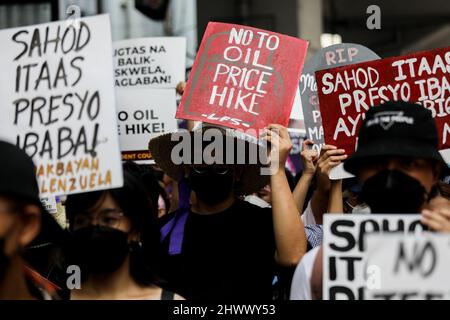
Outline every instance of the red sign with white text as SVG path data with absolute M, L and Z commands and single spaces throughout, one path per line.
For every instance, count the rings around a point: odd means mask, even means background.
M 437 126 L 439 137 L 439 150 L 450 149 L 450 47 L 408 54 L 406 55 L 325 70 L 317 71 L 316 75 L 320 105 L 324 130 L 325 143 L 335 145 L 345 150 L 348 155 L 354 152 L 359 128 L 369 107 L 381 104 L 389 100 L 417 102 L 431 111 Z
M 229 24 L 210 22 L 206 30 L 176 116 L 180 118 L 213 123 L 237 129 L 261 129 L 271 123 L 276 123 L 288 126 L 289 119 L 308 45 L 307 41 L 289 36 L 245 26 Z

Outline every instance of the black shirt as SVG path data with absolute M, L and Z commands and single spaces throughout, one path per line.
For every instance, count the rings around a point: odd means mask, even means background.
M 219 213 L 207 215 L 203 215 L 190 212 L 186 221 L 181 254 L 169 256 L 168 251 L 170 234 L 162 241 L 165 254 L 163 260 L 163 275 L 173 290 L 188 300 L 214 301 L 235 300 L 270 300 L 272 296 L 272 283 L 275 266 L 275 243 L 271 209 L 261 208 L 241 200 L 236 200 L 231 207 Z M 174 212 L 161 219 L 161 226 L 165 225 L 178 212 Z

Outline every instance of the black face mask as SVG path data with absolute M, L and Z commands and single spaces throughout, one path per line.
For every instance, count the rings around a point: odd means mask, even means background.
M 124 262 L 130 250 L 130 246 L 128 242 L 128 234 L 119 230 L 111 228 L 99 226 L 89 226 L 74 231 L 70 237 L 66 248 L 67 264 L 80 266 L 82 277 L 86 280 L 85 276 L 91 274 L 95 275 L 102 274 L 108 274 L 118 269 Z
M 208 167 L 203 169 L 202 174 L 191 168 L 189 173 L 188 180 L 189 186 L 194 190 L 196 195 L 199 200 L 209 205 L 215 205 L 225 200 L 229 196 L 233 189 L 234 183 L 234 171 L 229 169 L 229 170 L 223 173 L 219 173 L 214 170 L 213 167 Z
M 427 198 L 427 192 L 421 183 L 416 179 L 398 170 L 383 170 L 367 180 L 362 187 L 361 198 L 371 209 L 371 213 L 418 213 Z

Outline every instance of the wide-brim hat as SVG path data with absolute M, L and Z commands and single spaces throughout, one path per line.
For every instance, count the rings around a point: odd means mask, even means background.
M 178 181 L 184 176 L 184 165 L 197 164 L 196 159 L 201 159 L 201 155 L 206 146 L 212 142 L 204 140 L 210 129 L 216 129 L 215 133 L 220 132 L 223 142 L 222 156 L 223 164 L 243 167 L 241 179 L 238 183 L 236 191 L 241 195 L 245 195 L 253 193 L 259 190 L 270 182 L 270 176 L 266 173 L 262 172 L 262 168 L 267 167 L 267 147 L 258 139 L 254 136 L 232 129 L 216 125 L 206 123 L 202 123 L 191 131 L 186 130 L 164 134 L 150 140 L 149 145 L 150 152 L 157 165 L 171 178 Z M 190 145 L 185 144 L 190 149 L 188 154 L 182 152 L 180 143 L 188 141 L 184 139 L 189 139 Z M 233 146 L 234 154 L 231 154 L 230 146 Z M 196 145 L 197 141 L 203 141 L 200 146 Z M 173 159 L 172 155 L 177 156 L 177 159 Z

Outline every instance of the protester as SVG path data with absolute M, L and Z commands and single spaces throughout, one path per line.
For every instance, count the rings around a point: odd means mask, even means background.
M 447 167 L 438 150 L 438 138 L 436 126 L 430 111 L 417 104 L 406 102 L 386 102 L 385 104 L 371 108 L 366 113 L 366 117 L 360 128 L 357 151 L 344 162 L 344 170 L 356 175 L 362 186 L 361 193 L 361 199 L 370 207 L 371 213 L 383 213 L 404 214 L 419 213 L 424 210 L 431 199 L 432 190 L 437 184 L 442 173 Z M 294 276 L 291 292 L 291 299 L 298 298 L 303 288 L 302 281 L 305 277 L 301 267 L 298 267 Z M 317 257 L 304 257 L 310 261 L 322 260 L 321 256 L 316 251 L 309 254 Z M 429 219 L 427 211 L 423 211 L 423 222 L 431 226 L 435 226 Z M 440 214 L 445 216 L 445 211 L 441 209 Z
M 430 111 L 417 104 L 402 102 L 395 103 L 391 102 L 373 108 L 366 113 L 366 119 L 360 131 L 358 149 L 344 164 L 346 170 L 356 175 L 362 184 L 361 198 L 371 209 L 371 213 L 419 213 L 431 199 L 430 194 L 436 185 L 443 170 L 447 167 L 437 148 L 438 144 L 438 137 L 435 123 Z M 388 123 L 384 117 L 388 114 Z
M 323 237 L 322 220 L 322 215 L 326 212 L 336 212 L 337 208 L 329 208 L 329 199 L 340 196 L 340 191 L 341 181 L 334 181 L 330 182 L 328 177 L 330 170 L 339 164 L 346 156 L 342 154 L 342 150 L 338 150 L 333 146 L 327 145 L 323 146 L 320 158 L 316 151 L 310 148 L 314 143 L 312 140 L 307 139 L 302 144 L 301 160 L 303 169 L 302 174 L 293 192 L 293 195 L 298 209 L 301 210 L 305 207 L 305 201 L 309 190 L 315 178 L 318 181 L 317 186 L 312 195 L 307 207 L 302 214 L 302 219 L 305 225 L 308 243 L 308 251 L 313 248 L 320 245 Z M 313 205 L 315 209 L 313 213 Z
M 365 203 L 361 201 L 361 191 L 362 189 L 360 183 L 354 178 L 344 179 L 342 188 L 343 190 L 342 199 L 343 197 L 343 207 L 344 211 L 343 212 L 347 214 L 351 213 L 360 214 L 370 213 L 370 208 Z
M 290 287 L 293 274 L 295 270 L 291 267 L 286 267 L 278 266 L 276 269 L 276 274 L 273 281 L 274 293 L 274 300 L 281 301 L 289 299 Z M 268 184 L 252 195 L 246 196 L 244 200 L 263 208 L 271 207 L 272 203 L 272 191 L 269 184 Z M 304 225 L 307 242 L 307 251 L 321 244 L 323 236 L 323 230 L 321 225 L 314 224 Z M 296 187 L 298 189 L 300 184 L 296 186 L 294 178 L 289 170 L 285 169 L 286 176 L 292 193 Z M 297 195 L 295 192 L 293 195 L 296 202 L 298 204 L 298 199 L 295 199 Z
M 245 197 L 244 200 L 256 205 L 263 207 L 271 207 L 272 203 L 272 193 L 271 189 L 270 184 L 268 184 L 256 192 L 252 194 Z M 295 187 L 295 180 L 291 172 L 286 168 L 285 171 L 286 177 L 288 181 L 289 185 L 291 191 L 293 191 Z
M 320 156 L 317 155 L 317 152 L 308 147 L 314 143 L 310 140 L 305 140 L 303 143 L 301 156 L 304 169 L 301 177 L 294 191 L 294 197 L 299 209 L 303 208 L 308 188 L 315 177 L 316 181 L 316 187 L 308 204 L 302 216 L 303 222 L 307 225 L 322 224 L 322 218 L 324 213 L 329 212 L 329 201 L 333 183 L 329 178 L 330 170 L 347 158 L 343 149 L 338 149 L 334 146 L 330 145 L 323 145 Z M 340 181 L 334 183 L 340 184 Z
M 270 125 L 264 138 L 271 143 L 271 156 L 278 153 L 279 161 L 270 179 L 272 194 L 272 208 L 261 208 L 239 199 L 240 195 L 251 194 L 267 184 L 269 177 L 261 175 L 262 164 L 221 164 L 217 161 L 207 165 L 203 160 L 202 164 L 194 165 L 189 161 L 184 161 L 182 166 L 177 166 L 171 156 L 176 143 L 173 134 L 166 134 L 151 140 L 149 146 L 156 163 L 169 175 L 180 182 L 180 209 L 164 217 L 161 222 L 164 252 L 166 253 L 164 266 L 165 276 L 176 291 L 188 299 L 199 300 L 270 300 L 272 296 L 272 281 L 274 273 L 275 263 L 286 266 L 295 266 L 306 250 L 306 241 L 303 226 L 285 175 L 284 164 L 292 146 L 286 128 L 279 125 Z M 205 126 L 186 135 L 190 138 L 199 133 L 201 142 L 209 130 L 215 130 L 224 141 L 223 147 L 230 140 L 233 147 L 238 148 L 239 144 L 234 130 L 211 126 Z M 189 192 L 186 188 L 185 183 L 195 192 L 195 202 L 189 206 Z M 207 146 L 206 142 L 199 149 L 190 151 L 202 154 Z M 246 149 L 250 148 L 251 142 L 245 142 Z M 223 150 L 215 150 L 220 154 L 224 154 Z
M 178 295 L 161 288 L 162 282 L 158 275 L 158 264 L 160 255 L 159 246 L 159 231 L 157 223 L 156 212 L 143 186 L 137 178 L 125 170 L 124 175 L 124 187 L 117 189 L 85 193 L 69 196 L 66 202 L 66 210 L 69 221 L 71 234 L 65 250 L 67 264 L 80 266 L 81 273 L 81 288 L 72 290 L 70 298 L 74 300 L 82 299 L 145 300 L 164 300 L 181 299 Z
M 58 288 L 27 265 L 22 255 L 28 246 L 33 245 L 56 244 L 62 240 L 63 232 L 57 223 L 43 207 L 39 198 L 39 190 L 35 175 L 35 170 L 32 160 L 21 150 L 15 146 L 6 142 L 0 141 L 0 193 L 0 300 L 22 300 L 29 299 L 48 300 L 58 298 L 56 290 Z
M 302 159 L 303 170 L 302 175 L 294 191 L 294 195 L 298 208 L 303 208 L 307 191 L 315 177 L 317 181 L 317 187 L 314 191 L 310 201 L 302 216 L 302 218 L 306 225 L 308 238 L 308 252 L 303 258 L 297 267 L 294 274 L 291 288 L 290 299 L 295 300 L 312 300 L 312 288 L 309 279 L 312 279 L 313 269 L 317 262 L 316 258 L 321 252 L 321 245 L 323 238 L 322 217 L 325 212 L 336 213 L 343 213 L 342 184 L 342 180 L 334 180 L 330 181 L 329 176 L 330 170 L 343 162 L 346 158 L 342 151 L 331 145 L 323 145 L 320 157 L 315 150 L 308 148 L 315 143 L 311 140 L 305 140 L 302 145 L 301 159 Z M 316 224 L 316 220 L 320 221 L 320 224 Z M 312 207 L 316 208 L 314 213 Z

